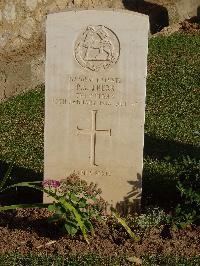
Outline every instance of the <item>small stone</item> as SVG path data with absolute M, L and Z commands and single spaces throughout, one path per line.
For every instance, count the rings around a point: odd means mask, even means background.
M 38 1 L 36 0 L 26 0 L 26 5 L 30 11 L 34 11 L 37 6 Z
M 74 5 L 77 6 L 81 6 L 83 4 L 83 0 L 74 0 Z
M 47 7 L 47 12 L 51 12 L 49 13 L 54 12 L 58 11 L 58 7 L 55 2 L 51 2 L 53 3 L 48 6 Z
M 69 8 L 73 8 L 74 6 L 74 4 L 72 0 L 68 1 L 67 7 Z
M 0 46 L 1 48 L 5 47 L 5 46 L 7 43 L 9 39 L 10 35 L 10 34 L 6 32 L 0 35 Z
M 63 0 L 57 0 L 55 1 L 60 10 L 62 10 L 67 7 L 68 2 L 67 4 L 68 1 L 64 0 Z
M 22 40 L 18 37 L 16 38 L 11 42 L 10 43 L 10 47 L 13 49 L 20 49 L 20 48 L 22 45 Z
M 142 260 L 139 258 L 134 256 L 132 257 L 127 258 L 128 261 L 134 263 L 134 265 L 142 265 Z
M 41 22 L 43 18 L 45 18 L 44 14 L 43 14 L 42 10 L 38 9 L 35 14 L 35 20 L 39 22 Z
M 35 28 L 35 22 L 33 18 L 27 18 L 23 23 L 22 28 L 21 26 L 20 33 L 21 37 L 22 37 L 26 39 L 30 39 L 32 35 Z
M 3 16 L 5 19 L 6 20 L 9 22 L 13 22 L 15 20 L 16 16 L 15 4 L 13 4 L 13 3 L 9 1 L 8 5 L 7 3 L 3 11 Z

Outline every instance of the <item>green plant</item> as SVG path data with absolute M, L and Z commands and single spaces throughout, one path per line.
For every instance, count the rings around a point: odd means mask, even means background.
M 89 231 L 94 233 L 94 229 L 92 225 L 92 219 L 100 219 L 101 215 L 104 210 L 106 205 L 102 198 L 98 195 L 102 192 L 96 189 L 96 185 L 91 184 L 87 187 L 86 183 L 75 176 L 71 176 L 68 180 L 62 180 L 61 182 L 54 180 L 45 180 L 42 184 L 38 181 L 34 182 L 23 182 L 12 185 L 3 189 L 2 191 L 15 187 L 27 187 L 42 191 L 52 198 L 54 200 L 52 204 L 21 204 L 17 205 L 5 206 L 0 207 L 0 211 L 2 211 L 20 208 L 46 208 L 50 211 L 54 212 L 53 216 L 48 220 L 51 222 L 61 222 L 63 228 L 73 237 L 80 229 L 87 244 L 89 241 L 87 235 Z M 73 184 L 74 188 L 71 185 L 71 191 L 69 183 Z M 80 186 L 76 186 L 79 181 Z M 96 198 L 99 196 L 99 199 Z
M 107 215 L 107 204 L 100 196 L 102 190 L 97 189 L 97 185 L 93 183 L 87 185 L 86 181 L 79 179 L 77 176 L 73 175 L 65 179 L 60 181 L 54 180 L 45 180 L 42 184 L 38 181 L 34 182 L 23 182 L 15 184 L 3 189 L 4 190 L 14 187 L 27 187 L 36 189 L 44 192 L 54 200 L 53 203 L 42 204 L 24 204 L 5 206 L 0 206 L 0 211 L 2 211 L 20 208 L 47 208 L 48 210 L 53 212 L 53 215 L 47 220 L 51 223 L 55 223 L 60 225 L 70 236 L 74 236 L 80 229 L 87 243 L 89 243 L 87 235 L 90 231 L 94 235 L 94 229 L 92 223 L 94 220 L 98 220 L 102 221 Z M 140 238 L 135 235 L 127 224 L 125 220 L 121 218 L 117 212 L 112 208 L 112 216 L 124 227 L 127 232 L 134 240 L 134 241 L 138 241 Z
M 164 211 L 157 207 L 153 208 L 151 208 L 147 209 L 146 213 L 141 214 L 137 216 L 133 217 L 131 223 L 132 223 L 136 226 L 143 230 L 147 230 L 153 227 L 159 227 L 160 225 L 165 223 L 167 219 L 167 215 Z
M 93 220 L 101 220 L 104 213 L 106 209 L 106 204 L 104 200 L 100 196 L 101 190 L 97 189 L 96 184 L 91 183 L 88 187 L 86 182 L 80 179 L 76 176 L 71 176 L 67 179 L 61 181 L 56 192 L 58 196 L 61 200 L 59 200 L 48 206 L 48 210 L 54 212 L 53 216 L 49 218 L 49 222 L 57 222 L 61 223 L 63 229 L 67 231 L 69 235 L 74 236 L 82 227 L 82 233 L 87 234 L 85 233 L 92 232 L 94 235 L 94 229 L 92 223 Z M 77 222 L 81 217 L 81 221 Z M 49 186 L 50 191 L 52 186 Z M 80 227 L 80 223 L 82 224 Z
M 198 223 L 200 222 L 200 162 L 187 156 L 183 158 L 183 163 L 178 176 L 177 187 L 181 195 L 181 202 L 177 206 L 174 213 L 173 217 L 170 218 L 172 223 L 178 228 L 184 228 L 191 224 Z

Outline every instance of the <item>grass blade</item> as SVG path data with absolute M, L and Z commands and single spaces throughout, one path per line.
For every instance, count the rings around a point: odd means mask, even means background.
M 6 172 L 5 176 L 4 176 L 2 181 L 0 183 L 0 192 L 3 191 L 3 188 L 7 181 L 10 176 L 11 171 L 12 171 L 13 164 L 12 162 L 9 166 L 8 170 Z
M 0 206 L 0 211 L 4 211 L 9 210 L 23 208 L 49 208 L 47 207 L 51 204 L 36 203 L 38 204 L 22 204 L 14 205 L 4 206 Z
M 140 237 L 136 236 L 132 231 L 125 221 L 125 220 L 120 217 L 117 213 L 117 212 L 112 209 L 112 213 L 113 215 L 118 221 L 125 229 L 127 232 L 131 237 L 132 239 L 133 237 L 134 241 L 139 241 L 140 239 Z

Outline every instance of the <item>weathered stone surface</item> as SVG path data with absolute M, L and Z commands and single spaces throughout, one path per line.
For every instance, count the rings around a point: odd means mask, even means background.
M 4 33 L 0 35 L 0 47 L 3 48 L 6 44 L 9 39 L 10 34 L 8 33 Z
M 103 192 L 103 197 L 111 204 L 119 209 L 124 209 L 124 207 L 137 208 L 140 202 L 143 153 L 145 94 L 147 63 L 148 17 L 132 12 L 87 10 L 89 11 L 71 11 L 48 15 L 47 26 L 46 84 L 45 147 L 45 179 L 56 179 L 63 178 L 73 173 L 88 181 L 97 183 Z
M 20 49 L 22 46 L 23 42 L 21 38 L 15 38 L 11 44 L 10 42 L 10 46 L 13 50 L 16 49 Z
M 0 22 L 1 22 L 3 18 L 2 11 L 0 9 Z
M 45 78 L 45 68 L 44 70 L 45 57 L 46 56 L 42 55 L 31 62 L 31 72 L 32 82 L 35 83 L 35 81 L 40 81 L 40 83 L 43 83 L 43 81 Z
M 55 1 L 60 10 L 62 10 L 66 8 L 68 4 L 68 1 L 64 0 L 66 1 L 55 0 L 57 1 Z
M 35 49 L 31 49 L 27 48 L 23 50 L 20 55 L 17 51 L 12 53 L 11 55 L 0 55 L 1 59 L 0 69 L 0 73 L 2 73 L 0 80 L 0 101 L 6 100 L 9 97 L 36 87 L 38 85 L 43 83 L 44 79 L 44 56 L 43 52 L 44 48 L 38 45 L 39 41 L 32 44 Z M 18 42 L 18 44 L 14 43 L 14 46 L 20 45 Z M 22 41 L 20 38 L 16 40 Z
M 30 11 L 34 11 L 36 9 L 38 1 L 36 0 L 26 0 L 26 5 Z
M 179 17 L 179 21 L 184 19 L 188 19 L 192 17 L 197 15 L 198 11 L 198 8 L 200 8 L 200 0 L 190 0 L 188 1 L 184 0 L 180 0 L 176 2 L 176 6 L 178 11 Z
M 28 17 L 24 22 L 24 23 L 21 27 L 20 32 L 20 36 L 21 36 L 26 39 L 30 39 L 34 31 L 35 27 L 35 20 L 32 18 Z
M 5 7 L 3 11 L 3 16 L 5 20 L 9 22 L 13 22 L 15 20 L 16 16 L 15 4 L 10 1 L 9 0 Z

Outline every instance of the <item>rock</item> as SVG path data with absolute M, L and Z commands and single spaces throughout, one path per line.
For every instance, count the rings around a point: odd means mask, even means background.
M 134 265 L 142 265 L 142 260 L 139 258 L 134 256 L 132 257 L 127 258 L 127 261 L 134 263 Z
M 83 0 L 74 0 L 74 4 L 75 6 L 79 6 L 79 7 L 83 4 Z
M 10 35 L 10 34 L 6 32 L 0 35 L 0 46 L 1 48 L 5 47 L 5 46 L 7 43 L 9 39 Z
M 66 0 L 57 0 L 55 1 L 60 10 L 62 10 L 67 7 L 68 3 L 68 1 Z
M 35 80 L 39 83 L 43 83 L 45 78 L 45 68 L 44 70 L 45 62 L 45 57 L 43 54 L 42 56 L 35 58 L 31 63 L 31 73 L 32 81 L 35 82 Z
M 58 11 L 58 7 L 55 2 L 52 2 L 51 4 L 46 7 L 47 12 L 51 13 L 56 12 Z
M 8 49 L 11 48 L 11 50 L 15 50 L 20 49 L 21 45 L 22 47 L 23 41 L 18 37 L 17 37 L 11 42 L 10 43 L 10 44 L 8 48 Z
M 39 22 L 41 22 L 44 17 L 45 19 L 45 16 L 42 11 L 43 10 L 39 9 L 37 10 L 36 11 L 35 16 L 35 20 Z
M 6 5 L 3 11 L 3 16 L 5 19 L 6 20 L 9 22 L 11 22 L 15 21 L 16 17 L 15 3 L 14 5 L 10 0 Z
M 30 11 L 34 11 L 37 6 L 38 1 L 36 0 L 26 0 L 26 5 Z

